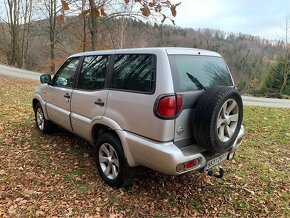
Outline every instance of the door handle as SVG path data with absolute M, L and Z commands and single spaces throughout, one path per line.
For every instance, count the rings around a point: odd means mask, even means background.
M 69 93 L 66 93 L 64 96 L 65 98 L 70 99 L 70 97 Z
M 96 99 L 98 100 L 94 102 L 95 104 L 100 106 L 104 106 L 105 103 L 100 99 Z

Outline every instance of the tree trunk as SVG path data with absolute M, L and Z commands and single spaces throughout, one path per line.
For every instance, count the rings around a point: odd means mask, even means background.
M 50 70 L 51 74 L 54 74 L 55 72 L 55 47 L 56 29 L 56 1 L 54 0 L 50 0 L 50 11 L 49 15 L 50 27 L 50 33 L 49 31 L 50 37 Z
M 10 55 L 8 55 L 9 64 L 15 66 L 22 67 L 25 65 L 25 61 L 26 53 L 28 45 L 28 34 L 29 30 L 28 26 L 31 20 L 32 0 L 7 0 L 8 5 L 7 12 L 9 32 L 11 40 Z
M 11 52 L 8 59 L 9 65 L 13 65 L 16 66 L 18 65 L 17 61 L 18 59 L 17 57 L 18 53 L 17 51 L 19 46 L 18 45 L 19 41 L 18 40 L 18 34 L 19 36 L 17 24 L 19 10 L 18 12 L 18 5 L 16 0 L 8 0 L 8 18 L 9 22 L 8 27 L 9 25 L 9 30 L 11 38 Z
M 87 51 L 86 50 L 86 16 L 84 16 L 83 19 L 83 52 Z M 85 5 L 85 0 L 83 0 L 82 5 L 82 12 L 84 11 Z
M 21 63 L 22 67 L 26 67 L 26 58 L 28 50 L 29 42 L 29 36 L 31 20 L 32 12 L 32 0 L 25 0 L 25 4 L 24 21 L 23 26 L 21 51 L 22 51 L 21 56 Z
M 14 14 L 15 24 L 15 65 L 18 67 L 22 67 L 21 63 L 21 59 L 20 42 L 20 25 L 19 21 L 20 17 L 20 1 L 16 0 L 15 1 L 15 10 Z
M 92 46 L 92 50 L 96 50 L 97 44 L 97 23 L 96 16 L 94 14 L 94 9 L 96 9 L 96 5 L 94 1 L 95 0 L 89 0 L 90 4 L 90 18 L 91 24 L 90 26 L 91 30 Z
M 285 59 L 285 62 L 283 74 L 283 81 L 282 85 L 280 89 L 280 93 L 279 93 L 281 97 L 283 97 L 283 93 L 285 88 L 287 84 L 288 78 L 290 72 L 289 65 L 288 54 L 286 58 L 288 59 Z
M 54 45 L 56 44 L 52 43 L 50 45 L 50 68 L 51 74 L 54 74 L 55 72 L 55 47 Z

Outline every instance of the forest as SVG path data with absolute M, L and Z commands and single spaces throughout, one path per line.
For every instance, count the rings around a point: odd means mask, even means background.
M 84 2 L 76 7 L 76 2 L 57 1 L 51 0 L 43 0 L 42 4 L 38 2 L 37 7 L 32 4 L 33 0 L 7 0 L 8 19 L 1 18 L 0 29 L 0 63 L 6 64 L 39 72 L 47 72 L 54 74 L 63 61 L 71 54 L 85 51 L 96 50 L 141 47 L 185 47 L 206 49 L 218 52 L 224 57 L 233 75 L 235 82 L 241 93 L 271 97 L 290 97 L 290 68 L 287 35 L 288 26 L 286 23 L 286 40 L 272 41 L 255 36 L 241 33 L 231 33 L 220 30 L 195 28 L 186 28 L 180 27 L 174 21 L 179 4 L 174 5 L 168 0 L 166 5 L 158 1 L 148 5 L 141 1 L 124 1 L 118 0 L 118 6 L 114 5 L 114 9 L 108 9 L 108 5 L 101 5 L 92 0 L 85 4 Z M 138 2 L 141 6 L 136 9 Z M 164 22 L 167 18 L 168 22 Z

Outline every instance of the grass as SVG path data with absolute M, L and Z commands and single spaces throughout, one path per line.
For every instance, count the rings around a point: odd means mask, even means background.
M 248 217 L 260 216 L 265 217 L 290 217 L 289 202 L 289 174 L 290 110 L 258 107 L 245 107 L 244 118 L 244 125 L 246 129 L 246 135 L 233 161 L 224 163 L 226 174 L 222 180 L 209 177 L 202 174 L 189 174 L 178 177 L 167 176 L 150 170 L 145 179 L 136 179 L 132 187 L 126 190 L 110 188 L 102 182 L 95 167 L 92 149 L 81 139 L 61 129 L 52 135 L 46 136 L 41 134 L 35 129 L 33 112 L 31 108 L 31 100 L 36 83 L 0 76 L 0 216 L 19 217 L 52 216 L 65 217 L 69 216 L 134 217 L 161 217 L 168 216 L 179 217 L 183 216 L 196 217 L 233 217 L 237 216 Z

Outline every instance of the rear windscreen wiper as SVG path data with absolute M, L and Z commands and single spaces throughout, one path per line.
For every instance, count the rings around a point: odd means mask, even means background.
M 203 89 L 206 90 L 206 89 L 200 82 L 197 78 L 190 74 L 191 73 L 186 72 L 186 74 L 189 78 L 199 89 Z

